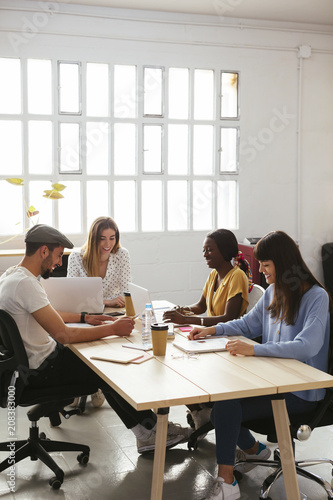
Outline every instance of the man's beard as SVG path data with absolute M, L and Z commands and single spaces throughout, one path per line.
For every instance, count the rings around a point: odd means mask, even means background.
M 52 270 L 48 269 L 46 270 L 42 273 L 41 272 L 41 277 L 44 279 L 48 279 L 50 276 L 52 272 Z
M 42 265 L 41 270 L 41 277 L 45 279 L 48 279 L 50 276 L 53 270 L 53 269 L 49 267 L 52 263 L 52 258 L 49 256 L 48 256 L 43 263 L 45 265 Z

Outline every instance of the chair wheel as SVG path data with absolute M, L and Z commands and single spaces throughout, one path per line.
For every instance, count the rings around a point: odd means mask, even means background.
M 62 482 L 59 478 L 55 476 L 49 480 L 49 484 L 52 488 L 53 489 L 57 490 L 60 489 Z
M 77 458 L 78 462 L 82 465 L 86 465 L 89 461 L 89 455 L 84 453 L 82 453 L 77 456 Z
M 197 441 L 193 443 L 188 442 L 188 448 L 190 451 L 193 450 L 197 450 L 198 446 L 198 442 Z
M 45 440 L 46 438 L 46 434 L 43 432 L 42 431 L 39 435 L 40 438 Z

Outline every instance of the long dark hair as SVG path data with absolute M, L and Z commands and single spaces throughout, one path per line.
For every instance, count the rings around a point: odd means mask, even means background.
M 276 318 L 276 320 L 283 320 L 288 324 L 295 324 L 299 311 L 301 300 L 305 292 L 309 290 L 312 286 L 316 284 L 322 288 L 323 286 L 313 275 L 304 261 L 297 245 L 294 240 L 282 231 L 272 231 L 258 241 L 254 249 L 254 255 L 257 260 L 263 262 L 271 259 L 274 263 L 276 276 L 275 277 L 274 297 L 267 309 L 270 313 L 272 318 Z

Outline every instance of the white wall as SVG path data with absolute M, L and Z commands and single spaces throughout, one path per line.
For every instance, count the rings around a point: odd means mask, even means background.
M 246 236 L 260 236 L 273 229 L 282 229 L 298 240 L 304 256 L 314 273 L 321 279 L 320 249 L 322 244 L 333 239 L 332 215 L 333 159 L 333 101 L 332 92 L 333 70 L 333 31 L 331 27 L 276 23 L 226 19 L 215 16 L 194 16 L 74 6 L 52 2 L 31 2 L 27 0 L 0 0 L 0 56 L 25 57 L 43 57 L 72 60 L 79 59 L 83 50 L 88 60 L 127 64 L 167 64 L 185 66 L 189 61 L 200 68 L 232 69 L 240 71 L 241 91 L 241 141 L 239 202 L 240 206 L 239 230 L 234 232 L 240 241 Z M 173 233 L 165 232 L 161 234 L 122 234 L 122 244 L 130 250 L 134 281 L 150 289 L 154 298 L 166 298 L 177 303 L 188 303 L 198 298 L 208 272 L 202 258 L 202 243 L 206 232 Z M 311 57 L 300 58 L 299 46 L 311 47 Z M 10 261 L 0 257 L 0 270 L 4 270 Z M 72 237 L 76 245 L 84 243 Z M 48 7 L 53 7 L 53 11 L 44 11 Z M 14 245 L 23 243 L 15 240 Z

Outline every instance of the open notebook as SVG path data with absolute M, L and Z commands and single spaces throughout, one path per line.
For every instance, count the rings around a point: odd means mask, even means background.
M 97 313 L 102 313 L 104 310 L 103 297 L 102 278 L 98 277 L 77 277 L 73 278 L 67 277 L 60 277 L 52 278 L 40 280 L 48 296 L 51 305 L 58 311 L 78 313 L 82 312 Z
M 222 338 L 218 338 L 210 339 L 212 338 L 193 340 L 189 340 L 185 339 L 173 342 L 174 346 L 186 352 L 193 353 L 218 352 L 226 350 L 226 346 L 228 339 L 224 337 L 220 337 Z

